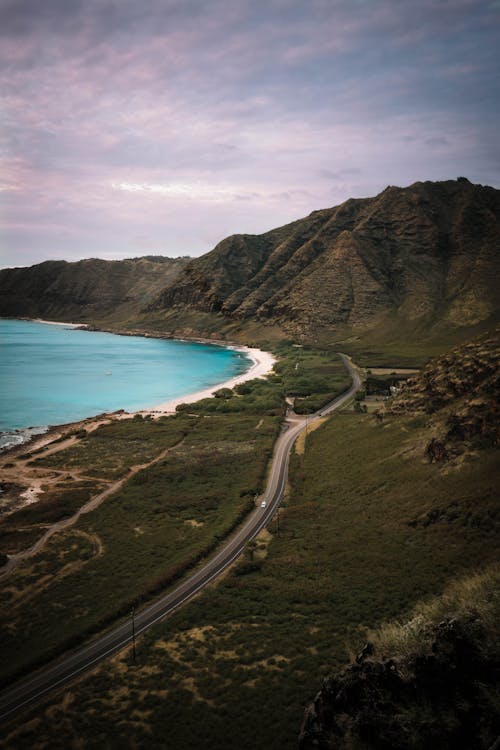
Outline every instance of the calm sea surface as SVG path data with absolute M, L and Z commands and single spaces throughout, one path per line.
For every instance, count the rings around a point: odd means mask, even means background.
M 131 410 L 149 407 L 220 383 L 248 369 L 250 361 L 241 353 L 215 346 L 176 341 L 114 335 L 34 322 L 0 319 L 0 432 L 6 433 L 34 426 L 44 426 L 71 422 L 103 412 L 121 409 Z M 9 440 L 9 436 L 2 435 L 0 445 Z

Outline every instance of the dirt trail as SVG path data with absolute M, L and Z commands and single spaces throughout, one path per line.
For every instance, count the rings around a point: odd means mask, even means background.
M 71 471 L 30 465 L 31 461 L 38 458 L 44 458 L 64 450 L 81 441 L 76 435 L 70 435 L 64 440 L 60 440 L 67 432 L 74 431 L 79 426 L 86 429 L 88 433 L 92 432 L 102 424 L 110 423 L 111 418 L 103 418 L 70 425 L 66 428 L 52 432 L 32 441 L 28 446 L 21 446 L 2 457 L 5 463 L 1 464 L 2 482 L 25 487 L 3 512 L 5 514 L 15 511 L 38 500 L 38 496 L 43 492 L 42 485 L 47 485 L 49 489 L 63 477 L 70 477 L 75 480 L 86 479 L 79 470 L 72 469 Z M 25 458 L 21 457 L 26 454 Z
M 46 573 L 42 572 L 37 578 L 36 582 L 30 583 L 29 587 L 17 589 L 15 585 L 4 589 L 5 593 L 10 592 L 12 597 L 9 603 L 9 607 L 15 609 L 22 605 L 23 606 L 42 591 L 48 589 L 57 580 L 59 581 L 80 569 L 89 561 L 89 557 L 85 559 L 77 559 L 63 565 L 55 572 Z M 74 529 L 71 533 L 77 536 L 85 539 L 92 543 L 93 549 L 93 557 L 101 557 L 104 552 L 102 541 L 96 534 L 91 534 L 85 531 Z
M 125 476 L 110 484 L 106 489 L 95 496 L 78 510 L 73 516 L 61 520 L 50 526 L 41 538 L 31 547 L 9 557 L 9 561 L 0 572 L 0 578 L 4 578 L 10 574 L 21 562 L 37 554 L 54 534 L 72 526 L 77 522 L 81 515 L 91 512 L 95 509 L 111 495 L 118 490 L 138 472 L 149 467 L 162 460 L 173 448 L 177 448 L 183 442 L 184 438 L 175 445 L 167 448 L 151 461 L 146 463 L 133 466 Z

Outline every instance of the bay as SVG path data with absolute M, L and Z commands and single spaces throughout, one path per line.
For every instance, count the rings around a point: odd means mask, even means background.
M 0 431 L 4 433 L 76 421 L 106 411 L 144 409 L 221 383 L 247 370 L 252 363 L 243 353 L 215 345 L 96 332 L 35 321 L 0 319 Z

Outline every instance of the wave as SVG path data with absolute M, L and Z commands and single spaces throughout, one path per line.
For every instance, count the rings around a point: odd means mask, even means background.
M 40 427 L 31 427 L 23 429 L 18 429 L 11 432 L 0 432 L 0 452 L 3 452 L 32 440 L 33 438 L 45 433 L 49 430 L 48 426 L 42 426 Z

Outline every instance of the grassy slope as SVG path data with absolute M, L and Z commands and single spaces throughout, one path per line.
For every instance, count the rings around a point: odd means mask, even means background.
M 348 414 L 334 418 L 309 436 L 306 453 L 292 460 L 292 489 L 286 513 L 281 514 L 279 537 L 274 523 L 266 558 L 240 564 L 218 585 L 151 632 L 140 642 L 138 666 L 132 666 L 128 654 L 112 660 L 62 698 L 55 698 L 32 714 L 33 720 L 15 733 L 5 747 L 69 747 L 81 740 L 88 748 L 130 746 L 200 748 L 294 748 L 304 705 L 318 690 L 322 676 L 344 662 L 366 639 L 366 630 L 392 618 L 405 616 L 420 599 L 440 593 L 450 579 L 498 560 L 499 528 L 493 523 L 498 465 L 492 448 L 447 467 L 427 464 L 423 457 L 427 435 L 421 419 L 399 418 L 380 427 L 369 416 Z M 435 522 L 432 510 L 453 504 L 454 513 Z
M 3 679 L 58 650 L 129 609 L 135 601 L 174 580 L 217 542 L 253 504 L 254 494 L 261 485 L 277 428 L 277 418 L 238 414 L 196 418 L 185 416 L 164 419 L 157 422 L 127 421 L 100 428 L 95 436 L 89 436 L 83 443 L 54 456 L 40 459 L 43 464 L 60 466 L 66 459 L 70 465 L 89 466 L 99 475 L 116 475 L 124 470 L 123 461 L 139 463 L 172 445 L 171 451 L 162 461 L 138 473 L 96 510 L 82 517 L 74 527 L 52 537 L 43 550 L 20 566 L 3 583 L 0 596 L 2 603 L 0 653 Z
M 420 367 L 430 359 L 436 357 L 453 347 L 476 338 L 482 334 L 493 329 L 500 319 L 497 313 L 490 319 L 479 324 L 466 326 L 441 325 L 434 329 L 426 323 L 413 322 L 396 315 L 380 319 L 376 325 L 365 330 L 354 331 L 346 328 L 332 331 L 318 331 L 317 342 L 326 347 L 334 347 L 351 355 L 358 364 L 368 367 L 385 366 Z

